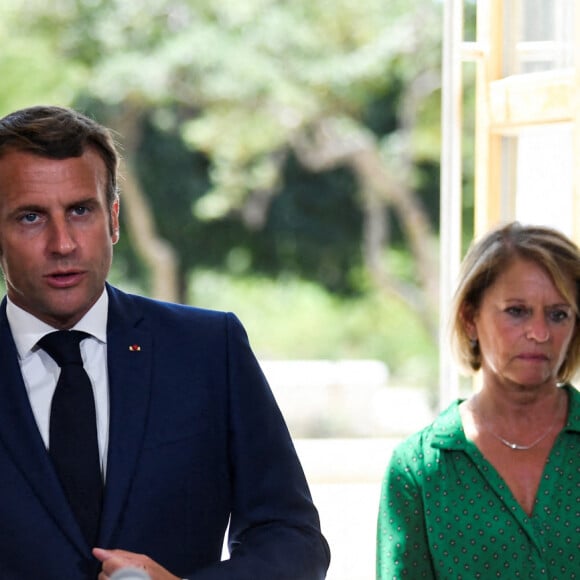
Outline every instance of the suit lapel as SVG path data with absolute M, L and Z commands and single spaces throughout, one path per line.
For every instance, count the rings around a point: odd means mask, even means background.
M 18 361 L 16 349 L 6 316 L 6 300 L 4 299 L 0 308 L 0 395 L 0 441 L 36 496 L 56 523 L 70 539 L 82 552 L 86 552 L 87 546 L 60 484 L 37 426 L 26 391 Z
M 100 538 L 102 545 L 107 545 L 114 540 L 114 532 L 127 500 L 132 480 L 142 448 L 146 422 L 149 407 L 152 353 L 152 335 L 133 299 L 108 286 L 109 295 L 108 334 L 108 360 L 110 411 L 109 439 L 105 493 Z
M 106 482 L 104 502 L 99 540 L 101 545 L 109 545 L 125 505 L 142 447 L 149 404 L 152 354 L 152 334 L 143 319 L 141 312 L 130 297 L 108 287 L 110 298 L 108 320 L 108 355 L 110 419 Z M 16 349 L 6 316 L 5 299 L 0 308 L 0 441 L 45 509 L 80 552 L 86 553 L 87 545 L 64 494 L 37 427 L 30 405 L 18 362 Z

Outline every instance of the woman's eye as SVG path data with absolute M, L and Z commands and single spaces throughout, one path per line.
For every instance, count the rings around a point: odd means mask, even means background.
M 555 309 L 557 310 L 553 310 L 549 311 L 548 316 L 551 321 L 556 322 L 560 322 L 568 319 L 570 316 L 569 312 L 563 309 Z
M 506 309 L 506 312 L 510 315 L 514 317 L 520 317 L 524 316 L 528 313 L 528 309 L 524 307 L 520 306 L 511 306 Z

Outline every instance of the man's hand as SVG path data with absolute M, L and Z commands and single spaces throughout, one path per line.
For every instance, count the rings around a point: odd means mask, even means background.
M 95 557 L 102 563 L 102 568 L 97 580 L 109 580 L 110 576 L 116 571 L 122 568 L 129 567 L 140 568 L 147 572 L 152 580 L 180 580 L 175 576 L 145 555 L 135 553 L 117 549 L 112 550 L 108 550 L 100 548 L 94 548 L 92 552 Z

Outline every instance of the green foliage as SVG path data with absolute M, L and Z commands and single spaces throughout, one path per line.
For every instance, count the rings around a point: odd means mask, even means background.
M 284 187 L 272 201 L 268 221 L 263 230 L 256 237 L 261 244 L 255 248 L 258 270 L 270 274 L 288 273 L 318 282 L 328 289 L 345 295 L 360 292 L 354 273 L 362 264 L 361 245 L 363 218 L 358 200 L 356 183 L 351 173 L 345 169 L 313 174 L 305 170 L 291 157 L 285 166 Z
M 209 222 L 201 219 L 191 209 L 209 188 L 208 162 L 205 156 L 186 150 L 175 131 L 160 131 L 154 124 L 148 123 L 143 127 L 144 135 L 138 158 L 139 177 L 150 198 L 160 234 L 177 249 L 184 276 L 197 268 L 220 268 L 231 273 L 261 273 L 275 277 L 288 274 L 315 281 L 336 292 L 350 294 L 361 291 L 353 272 L 361 266 L 360 240 L 362 233 L 362 217 L 358 202 L 356 184 L 351 173 L 343 169 L 319 173 L 307 172 L 291 155 L 284 164 L 283 185 L 276 196 L 257 202 L 266 204 L 267 218 L 263 223 L 253 225 L 245 222 L 237 211 Z M 134 258 L 125 251 L 130 248 L 120 247 L 129 262 Z
M 49 2 L 25 0 L 19 10 L 14 7 L 15 24 L 24 36 L 50 44 L 52 53 L 67 61 L 59 70 L 84 70 L 84 92 L 112 105 L 124 103 L 146 108 L 169 106 L 170 113 L 176 104 L 192 113 L 179 121 L 185 139 L 193 148 L 205 152 L 211 160 L 213 188 L 199 210 L 210 217 L 226 214 L 248 191 L 276 184 L 276 167 L 269 158 L 272 152 L 290 143 L 296 132 L 323 117 L 347 117 L 363 126 L 369 106 L 424 72 L 438 70 L 441 3 L 435 1 L 403 0 L 295 0 L 286 3 L 275 0 L 150 0 L 134 3 L 123 0 L 64 0 Z M 436 130 L 439 122 L 428 111 L 439 111 L 438 103 L 426 100 L 425 119 Z M 439 156 L 426 137 L 417 140 L 417 151 Z
M 71 104 L 80 85 L 83 81 L 83 69 L 72 62 L 63 67 L 61 57 L 50 38 L 44 35 L 29 36 L 22 31 L 20 24 L 20 13 L 15 3 L 8 0 L 0 5 L 0 72 L 1 76 L 0 91 L 0 116 L 22 107 L 45 103 Z
M 281 169 L 272 155 L 289 146 L 297 133 L 323 118 L 343 118 L 363 127 L 370 106 L 438 63 L 439 2 L 389 0 L 386 4 L 381 0 L 295 0 L 286 3 L 275 0 L 205 0 L 150 0 L 134 3 L 123 0 L 63 0 L 51 3 L 28 0 L 28 10 L 19 23 L 27 36 L 33 34 L 51 41 L 69 63 L 91 72 L 86 77 L 85 92 L 112 105 L 122 104 L 146 109 L 166 107 L 169 115 L 188 110 L 189 116 L 174 120 L 186 142 L 194 149 L 204 152 L 210 161 L 212 186 L 195 207 L 204 218 L 219 218 L 240 206 L 250 191 L 277 188 Z M 438 157 L 438 149 L 425 137 L 416 140 L 417 152 Z M 430 124 L 435 119 L 426 112 L 425 117 Z M 436 101 L 425 110 L 439 107 Z
M 408 385 L 431 386 L 435 383 L 437 359 L 436 349 L 416 315 L 399 303 L 374 294 L 354 299 L 344 299 L 328 293 L 315 284 L 300 281 L 291 277 L 274 280 L 257 277 L 232 277 L 206 270 L 192 278 L 190 301 L 198 306 L 234 311 L 246 326 L 251 342 L 259 357 L 265 359 L 313 359 L 372 358 L 383 361 L 388 365 L 393 381 Z
M 393 180 L 419 191 L 434 225 L 438 220 L 439 94 L 431 79 L 438 74 L 441 3 L 436 0 L 303 0 L 145 0 L 136 3 L 125 0 L 21 0 L 12 4 L 9 21 L 0 31 L 4 46 L 0 61 L 12 97 L 0 98 L 0 107 L 15 108 L 37 100 L 81 104 L 105 123 L 116 117 L 137 119 L 135 140 L 127 139 L 126 153 L 136 170 L 154 213 L 158 232 L 179 252 L 181 284 L 185 287 L 192 271 L 218 269 L 228 275 L 266 276 L 293 280 L 291 289 L 310 279 L 324 288 L 306 290 L 323 323 L 312 323 L 321 334 L 316 344 L 346 342 L 331 352 L 374 353 L 395 368 L 402 368 L 425 339 L 412 330 L 421 324 L 399 305 L 389 306 L 369 291 L 361 253 L 364 224 L 360 184 L 345 166 L 315 173 L 299 158 L 297 144 L 330 121 L 342 146 L 349 146 L 363 135 L 380 151 Z M 389 236 L 393 246 L 384 250 L 393 274 L 408 282 L 414 275 L 398 216 L 392 213 Z M 118 245 L 114 275 L 121 281 L 145 276 L 126 235 Z M 409 328 L 409 346 L 393 329 Z M 420 90 L 409 99 L 408 87 L 418 78 Z M 33 70 L 33 75 L 18 75 L 18 68 Z M 321 331 L 331 328 L 336 340 Z M 261 295 L 257 303 L 265 305 L 269 300 Z M 325 289 L 340 295 L 331 300 Z M 371 321 L 382 323 L 368 331 Z M 244 290 L 253 291 L 254 280 Z
M 173 125 L 193 150 L 204 152 L 209 162 L 211 185 L 202 197 L 195 200 L 195 210 L 202 219 L 219 219 L 238 209 L 253 191 L 277 190 L 285 170 L 278 160 L 300 132 L 324 118 L 345 119 L 357 132 L 369 128 L 390 143 L 389 133 L 398 130 L 398 117 L 406 104 L 400 101 L 402 87 L 428 71 L 438 70 L 441 3 L 421 0 L 332 0 L 296 0 L 282 3 L 276 0 L 150 0 L 134 3 L 123 0 L 61 0 L 47 3 L 40 0 L 26 0 L 16 24 L 26 38 L 43 39 L 66 63 L 61 70 L 77 69 L 85 72 L 83 92 L 110 105 L 157 111 L 151 118 Z M 404 145 L 414 147 L 417 160 L 438 160 L 439 102 L 426 97 L 419 112 L 425 119 L 415 137 Z M 379 105 L 384 105 L 383 122 L 377 123 Z

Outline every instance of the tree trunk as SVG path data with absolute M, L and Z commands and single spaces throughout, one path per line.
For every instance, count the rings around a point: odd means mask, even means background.
M 435 342 L 438 338 L 438 261 L 434 253 L 435 237 L 424 208 L 412 189 L 406 185 L 410 164 L 403 155 L 395 167 L 388 167 L 383 159 L 375 138 L 356 127 L 337 125 L 335 118 L 319 121 L 312 133 L 297 135 L 293 143 L 294 150 L 303 165 L 314 171 L 328 170 L 339 165 L 345 165 L 351 168 L 356 176 L 359 184 L 365 218 L 364 229 L 363 253 L 367 269 L 374 283 L 383 290 L 403 301 L 419 314 L 424 325 Z M 387 239 L 386 210 L 390 206 L 396 211 L 414 257 L 418 281 L 417 285 L 397 279 L 389 273 L 384 258 L 384 250 Z
M 175 302 L 180 301 L 178 263 L 176 253 L 167 241 L 159 237 L 156 229 L 154 215 L 133 168 L 132 160 L 136 158 L 136 151 L 140 141 L 140 110 L 129 107 L 120 112 L 111 125 L 120 133 L 125 153 L 120 172 L 121 206 L 133 248 L 147 266 L 150 278 L 150 292 L 152 297 L 161 300 Z

